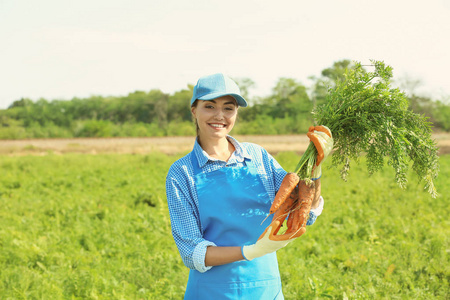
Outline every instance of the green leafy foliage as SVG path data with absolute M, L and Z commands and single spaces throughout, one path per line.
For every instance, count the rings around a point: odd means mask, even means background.
M 370 175 L 383 168 L 385 157 L 387 162 L 395 170 L 395 180 L 402 188 L 406 188 L 409 162 L 412 161 L 412 168 L 421 180 L 425 181 L 425 189 L 434 197 L 438 196 L 433 182 L 437 177 L 439 170 L 437 149 L 435 141 L 431 137 L 432 132 L 431 123 L 422 115 L 417 114 L 408 109 L 408 99 L 398 88 L 391 88 L 392 68 L 379 61 L 373 61 L 373 71 L 367 72 L 359 62 L 346 72 L 343 80 L 337 80 L 336 85 L 331 87 L 328 91 L 326 104 L 317 107 L 314 112 L 317 124 L 324 125 L 331 129 L 335 143 L 332 158 L 333 166 L 341 166 L 341 177 L 346 180 L 352 159 L 358 161 L 362 155 L 367 154 L 366 164 Z M 311 162 L 316 153 L 311 144 L 308 150 L 298 167 L 301 178 L 309 178 Z
M 278 252 L 280 270 L 286 299 L 447 299 L 450 294 L 450 268 L 448 252 L 450 244 L 450 210 L 448 206 L 450 186 L 447 179 L 450 174 L 450 155 L 440 156 L 441 168 L 441 175 L 435 182 L 437 189 L 441 191 L 441 197 L 433 199 L 424 196 L 424 192 L 420 185 L 409 184 L 405 189 L 399 188 L 390 167 L 386 165 L 371 177 L 365 176 L 365 157 L 360 158 L 361 163 L 353 166 L 347 182 L 341 182 L 339 168 L 330 168 L 332 161 L 325 161 L 326 172 L 322 178 L 322 194 L 325 200 L 325 210 L 313 226 L 308 227 L 306 232 L 301 238 Z M 300 159 L 295 154 L 283 153 L 275 157 L 284 167 L 291 166 Z M 416 174 L 410 169 L 407 173 L 407 179 L 413 180 Z
M 164 192 L 165 174 L 174 158 L 154 152 L 152 155 L 127 156 L 117 155 L 73 155 L 37 157 L 0 157 L 0 203 L 1 209 L 0 246 L 0 299 L 160 299 L 181 298 L 184 287 L 184 275 L 181 261 L 170 233 L 170 224 Z
M 189 103 L 192 93 L 193 86 L 188 84 L 187 88 L 168 94 L 156 89 L 148 91 L 135 91 L 123 96 L 94 96 L 82 99 L 76 98 L 65 101 L 57 99 L 52 101 L 41 99 L 35 101 L 25 98 L 13 102 L 8 109 L 0 110 L 0 139 L 50 138 L 61 137 L 98 137 L 137 136 L 178 136 L 196 134 L 189 107 Z M 345 78 L 345 70 L 356 68 L 350 59 L 334 62 L 331 67 L 324 69 L 319 77 L 310 77 L 312 84 L 308 87 L 294 78 L 280 77 L 269 94 L 262 97 L 251 97 L 250 90 L 256 85 L 250 78 L 240 78 L 236 80 L 249 103 L 249 107 L 240 110 L 235 134 L 275 134 L 304 134 L 313 122 L 313 118 L 310 113 L 313 108 L 328 103 L 328 87 L 334 87 Z M 450 131 L 450 106 L 446 100 L 442 101 L 412 94 L 409 98 L 411 111 L 426 115 L 438 130 Z M 192 129 L 185 128 L 190 125 Z
M 0 199 L 0 299 L 182 299 L 189 271 L 183 264 L 171 235 L 170 222 L 165 196 L 165 177 L 170 166 L 180 155 L 174 156 L 152 153 L 147 155 L 92 155 L 0 156 Z M 325 211 L 299 240 L 277 252 L 285 299 L 449 299 L 450 264 L 448 252 L 450 245 L 449 197 L 450 156 L 441 156 L 441 175 L 435 183 L 443 196 L 435 200 L 424 198 L 422 187 L 410 185 L 403 191 L 393 182 L 394 176 L 386 165 L 371 177 L 364 176 L 365 171 L 362 165 L 355 165 L 350 176 L 359 179 L 342 183 L 337 169 L 331 169 L 322 177 L 322 193 L 325 199 Z M 299 160 L 298 154 L 283 152 L 275 157 L 285 169 Z M 325 161 L 326 168 L 332 161 Z M 407 179 L 414 175 L 408 172 Z

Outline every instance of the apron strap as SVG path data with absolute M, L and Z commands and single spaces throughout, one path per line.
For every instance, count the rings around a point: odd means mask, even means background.
M 194 152 L 193 150 L 190 154 L 191 158 L 191 164 L 192 162 L 194 176 L 199 174 L 203 171 L 202 170 L 199 166 L 199 163 L 197 157 Z M 250 168 L 254 168 L 254 164 L 251 159 L 245 159 L 244 157 L 244 165 L 245 165 Z
M 194 176 L 199 175 L 197 174 L 201 173 L 201 168 L 199 167 L 199 163 L 197 158 L 193 150 L 191 153 L 191 164 L 192 162 Z

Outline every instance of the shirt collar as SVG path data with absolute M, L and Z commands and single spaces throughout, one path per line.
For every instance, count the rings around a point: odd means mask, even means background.
M 243 159 L 251 159 L 251 157 L 248 153 L 237 140 L 231 136 L 228 135 L 227 138 L 233 145 L 235 148 L 235 150 L 231 157 L 229 162 L 231 162 L 231 160 L 236 160 L 234 161 L 241 162 L 245 160 Z M 193 151 L 196 156 L 196 157 L 198 161 L 200 169 L 201 168 L 209 161 L 217 161 L 217 159 L 213 158 L 212 158 L 203 150 L 198 142 L 198 138 L 196 138 Z

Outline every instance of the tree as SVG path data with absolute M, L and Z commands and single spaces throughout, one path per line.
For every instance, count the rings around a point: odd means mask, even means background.
M 355 67 L 354 66 L 349 59 L 346 59 L 334 62 L 332 67 L 327 68 L 321 71 L 321 77 L 317 77 L 313 76 L 309 78 L 314 81 L 311 88 L 311 96 L 313 103 L 314 107 L 325 104 L 326 100 L 326 96 L 329 88 L 335 86 L 336 82 L 344 79 L 344 75 L 347 69 Z
M 167 107 L 168 112 L 167 114 L 168 120 L 177 122 L 184 121 L 191 121 L 192 119 L 190 109 L 189 111 L 190 100 L 192 96 L 192 92 L 193 86 L 188 86 L 188 89 L 184 89 L 176 92 L 168 97 L 168 109 Z
M 8 108 L 9 109 L 16 107 L 23 107 L 33 105 L 33 104 L 32 100 L 26 98 L 22 98 L 19 100 L 17 100 L 12 103 Z
M 306 87 L 302 84 L 291 78 L 280 78 L 273 89 L 273 95 L 268 99 L 268 103 L 271 105 L 272 111 L 271 113 L 273 117 L 278 118 L 287 117 L 285 116 L 295 117 L 301 114 L 309 114 L 313 108 L 312 103 L 309 98 L 306 91 Z
M 241 93 L 241 94 L 247 101 L 249 105 L 253 105 L 253 104 L 250 97 L 249 96 L 249 91 L 250 89 L 255 87 L 256 86 L 254 81 L 249 78 L 243 77 L 245 78 L 234 78 L 233 80 L 236 82 L 240 89 Z
M 321 75 L 326 78 L 330 80 L 332 82 L 336 82 L 339 80 L 344 80 L 344 75 L 346 71 L 348 68 L 352 68 L 353 66 L 350 60 L 346 59 L 334 62 L 332 67 L 322 70 Z

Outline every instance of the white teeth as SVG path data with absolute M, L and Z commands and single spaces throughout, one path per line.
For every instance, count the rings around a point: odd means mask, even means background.
M 222 124 L 209 124 L 213 127 L 218 128 L 223 128 L 226 126 Z

